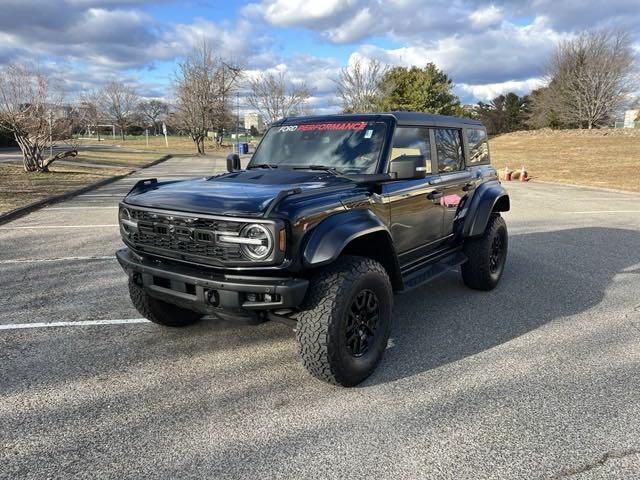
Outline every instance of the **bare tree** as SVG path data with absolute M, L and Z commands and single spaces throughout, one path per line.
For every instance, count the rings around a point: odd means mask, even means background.
M 377 60 L 369 60 L 365 66 L 359 58 L 350 66 L 341 70 L 337 84 L 337 95 L 340 99 L 342 103 L 342 108 L 344 113 L 361 113 L 374 111 L 381 93 L 380 86 L 383 79 L 388 69 Z
M 100 110 L 111 122 L 119 127 L 122 140 L 125 140 L 125 134 L 127 129 L 134 124 L 137 117 L 138 111 L 139 98 L 135 89 L 121 82 L 113 81 L 105 85 L 100 93 Z
M 56 141 L 69 140 L 72 135 L 72 120 L 69 108 L 63 104 L 62 91 L 52 88 L 49 79 L 34 68 L 24 65 L 10 64 L 0 71 L 0 127 L 13 135 L 22 153 L 24 170 L 28 172 L 38 171 L 46 172 L 51 164 L 58 159 L 77 155 L 77 147 L 47 157 L 43 155 L 47 149 L 53 150 Z
M 159 123 L 162 118 L 168 114 L 169 109 L 168 104 L 160 100 L 154 99 L 146 101 L 139 102 L 138 109 L 144 120 L 148 121 L 153 127 L 155 136 L 160 132 L 160 127 Z
M 272 74 L 260 74 L 257 78 L 248 80 L 249 94 L 246 101 L 254 108 L 259 111 L 268 122 L 272 122 L 280 118 L 293 115 L 304 109 L 304 105 L 311 96 L 311 92 L 307 85 L 303 83 L 295 84 L 287 82 L 283 71 L 276 75 Z
M 176 97 L 175 108 L 173 119 L 177 127 L 190 135 L 196 146 L 198 154 L 205 154 L 204 143 L 209 131 L 213 130 L 220 133 L 219 140 L 225 124 L 230 116 L 230 109 L 229 100 L 237 85 L 237 81 L 241 73 L 241 68 L 234 66 L 218 57 L 214 56 L 212 49 L 207 42 L 203 41 L 200 46 L 194 49 L 183 62 L 179 63 L 175 76 L 174 85 Z
M 101 94 L 99 90 L 92 90 L 84 93 L 80 98 L 78 106 L 78 114 L 80 122 L 89 135 L 90 134 L 95 131 L 97 135 L 97 140 L 100 141 L 100 130 L 99 126 L 102 118 L 104 116 L 100 109 L 101 99 Z
M 634 58 L 631 36 L 625 32 L 614 32 L 606 29 L 592 32 L 585 32 L 576 38 L 562 42 L 558 45 L 551 59 L 548 69 L 549 91 L 550 99 L 561 120 L 566 124 L 589 128 L 605 126 L 627 100 L 629 94 L 636 88 L 633 74 Z

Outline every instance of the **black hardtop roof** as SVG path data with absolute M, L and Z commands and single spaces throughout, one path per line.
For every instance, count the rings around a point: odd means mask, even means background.
M 294 124 L 312 122 L 326 122 L 370 120 L 374 120 L 379 117 L 393 117 L 396 121 L 398 125 L 427 126 L 445 126 L 454 127 L 477 126 L 484 127 L 480 121 L 467 118 L 414 112 L 403 112 L 368 113 L 360 114 L 341 114 L 310 116 L 294 117 L 284 118 L 273 125 Z

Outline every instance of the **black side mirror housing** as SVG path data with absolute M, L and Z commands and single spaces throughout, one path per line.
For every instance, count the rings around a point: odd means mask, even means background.
M 421 155 L 403 155 L 391 160 L 389 172 L 396 180 L 421 179 L 426 177 L 427 170 L 425 165 L 425 157 Z
M 232 153 L 227 156 L 226 160 L 227 164 L 227 171 L 229 172 L 233 172 L 241 169 L 240 159 L 239 155 L 235 153 Z

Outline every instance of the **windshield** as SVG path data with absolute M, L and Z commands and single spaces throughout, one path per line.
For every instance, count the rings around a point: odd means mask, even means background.
M 349 122 L 327 122 L 298 124 L 273 127 L 268 131 L 254 154 L 248 167 L 256 167 L 260 165 L 280 166 L 293 168 L 326 167 L 342 173 L 376 173 L 376 168 L 384 140 L 386 125 L 381 122 L 353 121 Z

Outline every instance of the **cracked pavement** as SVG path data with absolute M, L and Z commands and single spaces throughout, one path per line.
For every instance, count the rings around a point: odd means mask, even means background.
M 185 329 L 171 330 L 147 323 L 84 325 L 74 322 L 140 318 L 127 297 L 126 279 L 112 255 L 120 244 L 114 206 L 137 178 L 201 176 L 223 167 L 224 160 L 175 158 L 113 184 L 3 225 L 0 234 L 0 325 L 67 321 L 66 327 L 0 330 L 0 479 L 274 478 L 513 479 L 557 478 L 586 479 L 640 478 L 640 195 L 543 184 L 506 183 L 512 197 L 512 211 L 505 216 L 510 233 L 510 251 L 504 279 L 491 293 L 467 290 L 455 271 L 396 299 L 391 346 L 375 374 L 359 388 L 343 389 L 323 384 L 307 375 L 297 358 L 294 334 L 287 326 L 273 322 L 252 326 L 209 320 Z

